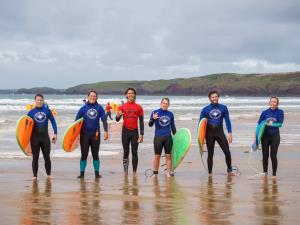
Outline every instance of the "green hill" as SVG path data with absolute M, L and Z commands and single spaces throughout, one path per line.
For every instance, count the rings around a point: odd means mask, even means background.
M 286 96 L 284 95 L 296 96 L 300 95 L 300 72 L 294 72 L 292 73 L 254 74 L 236 74 L 232 73 L 220 74 L 216 74 L 198 77 L 188 78 L 182 78 L 167 80 L 137 81 L 123 81 L 101 82 L 89 84 L 84 84 L 69 88 L 65 90 L 65 94 L 85 94 L 90 90 L 95 90 L 101 94 L 121 94 L 128 87 L 135 87 L 139 94 L 144 95 L 206 95 L 211 90 L 215 89 L 220 91 L 224 95 L 238 95 L 243 96 L 250 95 L 254 96 L 265 95 L 275 95 Z

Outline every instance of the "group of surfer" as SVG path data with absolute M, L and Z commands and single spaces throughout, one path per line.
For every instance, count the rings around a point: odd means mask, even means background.
M 80 134 L 81 159 L 80 160 L 80 174 L 77 178 L 84 178 L 89 148 L 91 149 L 95 174 L 95 178 L 100 178 L 100 168 L 99 151 L 101 139 L 100 134 L 100 119 L 103 125 L 103 139 L 107 140 L 109 136 L 108 131 L 107 116 L 111 118 L 111 108 L 108 104 L 105 111 L 97 101 L 98 96 L 96 91 L 93 90 L 88 93 L 88 99 L 85 103 L 79 110 L 76 116 L 76 120 L 82 118 L 84 119 Z M 228 175 L 235 175 L 232 169 L 231 156 L 229 144 L 233 141 L 231 123 L 228 108 L 224 105 L 219 103 L 220 94 L 216 91 L 211 91 L 208 95 L 210 104 L 202 109 L 200 116 L 199 121 L 203 118 L 207 118 L 206 141 L 208 155 L 207 158 L 208 172 L 210 176 L 212 175 L 213 161 L 215 142 L 219 144 L 224 153 L 227 166 L 227 171 Z M 124 172 L 127 176 L 128 171 L 130 147 L 131 146 L 133 174 L 136 175 L 138 164 L 138 149 L 139 143 L 142 143 L 144 138 L 144 112 L 142 106 L 136 103 L 136 98 L 137 94 L 135 88 L 129 88 L 124 92 L 127 102 L 118 107 L 116 114 L 116 121 L 119 122 L 123 116 L 122 138 L 123 152 L 123 162 Z M 35 107 L 27 113 L 34 121 L 34 126 L 31 138 L 33 179 L 37 179 L 39 153 L 41 149 L 45 162 L 46 175 L 50 178 L 51 172 L 50 147 L 51 146 L 48 131 L 48 119 L 51 122 L 54 132 L 52 143 L 57 142 L 57 127 L 55 119 L 51 111 L 44 102 L 44 96 L 38 93 L 35 97 Z M 157 176 L 162 151 L 164 148 L 166 159 L 166 177 L 172 176 L 171 169 L 171 152 L 173 144 L 172 137 L 176 132 L 175 120 L 173 113 L 168 110 L 170 103 L 169 98 L 163 98 L 160 104 L 160 108 L 152 112 L 148 124 L 151 128 L 155 124 L 153 174 Z M 266 128 L 262 137 L 263 171 L 266 177 L 268 173 L 268 167 L 269 155 L 271 155 L 273 178 L 276 178 L 277 164 L 277 153 L 280 142 L 280 136 L 279 129 L 282 125 L 284 117 L 283 111 L 278 108 L 279 100 L 277 97 L 271 97 L 269 101 L 269 108 L 261 113 L 258 124 L 265 120 Z M 223 121 L 224 119 L 228 134 L 226 138 L 223 128 Z

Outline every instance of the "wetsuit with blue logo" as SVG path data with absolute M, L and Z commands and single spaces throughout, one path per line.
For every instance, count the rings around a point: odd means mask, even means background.
M 155 123 L 155 130 L 154 145 L 155 155 L 161 155 L 163 147 L 165 151 L 165 154 L 171 154 L 171 152 L 173 144 L 172 138 L 172 134 L 174 135 L 176 132 L 176 128 L 174 120 L 174 116 L 172 112 L 171 112 L 167 110 L 159 109 L 152 112 L 150 118 L 149 122 L 149 126 L 152 127 Z M 154 114 L 158 114 L 158 118 L 154 121 L 153 116 Z
M 208 172 L 212 174 L 213 162 L 213 157 L 214 153 L 215 141 L 217 141 L 225 155 L 225 158 L 227 166 L 227 173 L 232 171 L 231 159 L 231 155 L 228 142 L 224 133 L 223 126 L 223 121 L 225 118 L 225 121 L 228 133 L 232 133 L 231 123 L 228 110 L 226 106 L 218 103 L 219 104 L 211 104 L 205 107 L 201 112 L 199 123 L 202 118 L 206 118 L 207 120 L 206 139 L 206 143 L 208 151 L 208 156 L 207 160 L 208 166 Z
M 270 109 L 265 110 L 262 112 L 258 122 L 259 125 L 262 121 L 266 121 L 268 125 L 269 124 L 266 128 L 262 137 L 261 144 L 262 144 L 263 164 L 263 168 L 265 173 L 269 172 L 268 171 L 268 165 L 269 155 L 271 155 L 272 166 L 273 176 L 276 176 L 277 168 L 278 164 L 277 157 L 278 148 L 280 143 L 280 134 L 279 129 L 282 125 L 284 118 L 284 114 L 283 110 L 276 108 L 278 109 L 274 109 L 268 108 Z
M 51 147 L 50 140 L 48 132 L 48 120 L 50 120 L 55 134 L 57 134 L 57 127 L 56 122 L 53 115 L 51 111 L 45 103 L 41 108 L 36 107 L 29 111 L 27 115 L 34 120 L 34 125 L 31 137 L 32 161 L 33 176 L 37 178 L 38 167 L 38 163 L 40 151 L 41 149 L 44 159 L 45 163 L 45 167 L 47 175 L 51 175 L 51 166 L 50 153 Z
M 95 172 L 95 177 L 99 177 L 100 162 L 99 159 L 100 135 L 100 118 L 103 124 L 104 130 L 107 133 L 108 129 L 107 121 L 103 107 L 97 103 L 92 104 L 88 102 L 83 106 L 81 107 L 76 116 L 76 120 L 83 118 L 84 120 L 80 135 L 81 156 L 80 165 L 80 174 L 79 178 L 83 178 L 86 166 L 87 166 L 87 159 L 90 146 L 91 150 L 93 159 L 93 164 Z

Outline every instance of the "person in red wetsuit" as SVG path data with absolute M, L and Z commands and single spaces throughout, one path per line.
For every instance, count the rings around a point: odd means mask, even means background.
M 111 116 L 111 110 L 112 108 L 109 101 L 106 105 L 105 109 L 106 113 L 106 118 L 108 118 L 109 116 L 110 120 L 114 120 L 113 119 Z
M 136 103 L 136 90 L 133 88 L 129 88 L 125 91 L 126 99 L 127 97 L 127 102 L 118 108 L 118 111 L 116 117 L 116 121 L 119 122 L 122 116 L 123 117 L 122 142 L 124 152 L 123 155 L 123 162 L 124 172 L 127 176 L 128 172 L 130 143 L 131 145 L 133 173 L 135 176 L 138 165 L 138 144 L 143 142 L 144 128 L 144 114 L 143 109 L 140 105 Z M 138 120 L 140 127 L 140 132 L 139 134 L 138 127 Z

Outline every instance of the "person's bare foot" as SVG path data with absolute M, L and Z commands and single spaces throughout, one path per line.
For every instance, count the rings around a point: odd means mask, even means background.
M 169 178 L 171 177 L 170 172 L 166 172 L 166 177 Z
M 50 180 L 52 179 L 51 175 L 47 175 L 47 177 L 45 177 L 49 180 Z
M 275 180 L 277 179 L 277 176 L 272 176 L 272 179 Z
M 37 177 L 35 176 L 31 179 L 35 181 L 37 180 Z
M 211 177 L 212 177 L 212 173 L 209 173 L 208 176 Z

